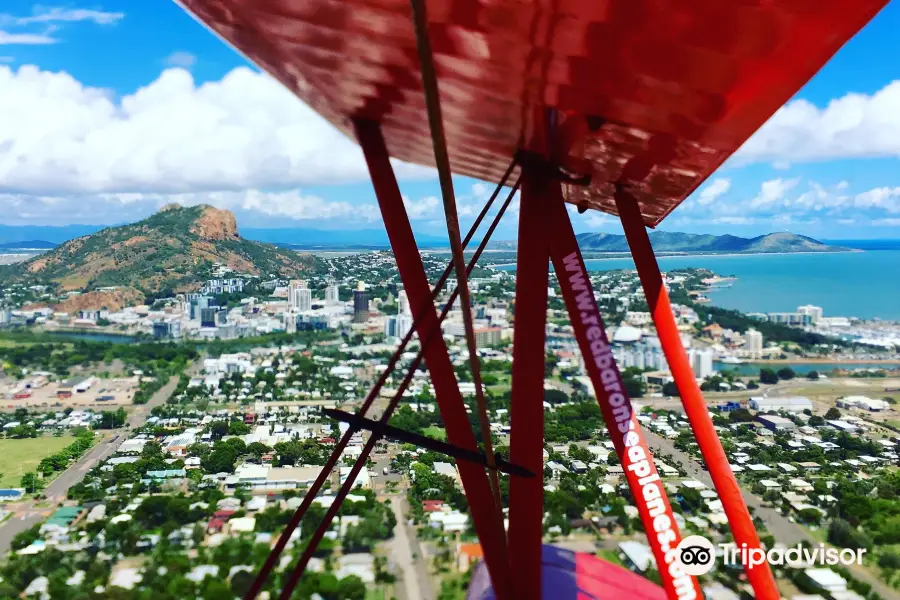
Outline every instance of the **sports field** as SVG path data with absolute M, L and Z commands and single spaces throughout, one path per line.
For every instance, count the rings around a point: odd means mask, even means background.
M 43 436 L 38 438 L 12 439 L 0 439 L 0 488 L 11 488 L 20 487 L 20 481 L 23 474 L 34 470 L 43 458 L 55 454 L 75 440 L 73 436 L 54 437 L 50 436 Z

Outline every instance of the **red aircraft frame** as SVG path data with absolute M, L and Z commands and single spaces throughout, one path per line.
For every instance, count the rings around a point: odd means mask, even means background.
M 733 152 L 881 7 L 887 0 L 698 0 L 689 4 L 659 0 L 566 0 L 552 4 L 514 0 L 429 0 L 429 16 L 421 0 L 332 0 L 180 0 L 184 7 L 361 145 L 415 321 L 358 413 L 363 418 L 415 332 L 422 348 L 377 426 L 383 428 L 423 359 L 427 363 L 450 445 L 473 456 L 480 452 L 439 327 L 457 294 L 468 314 L 467 276 L 512 198 L 510 194 L 467 267 L 461 254 L 503 186 L 513 177 L 513 192 L 521 185 L 512 370 L 510 463 L 536 476 L 510 476 L 508 528 L 504 527 L 497 482 L 498 465 L 485 439 L 484 463 L 456 461 L 496 596 L 502 600 L 542 598 L 541 563 L 543 504 L 543 375 L 549 266 L 552 262 L 585 365 L 657 563 L 666 595 L 672 600 L 702 597 L 697 580 L 684 574 L 674 553 L 681 536 L 613 357 L 565 203 L 619 215 L 658 334 L 689 421 L 739 547 L 759 548 L 760 542 L 682 346 L 672 308 L 645 226 L 656 226 Z M 434 290 L 429 285 L 390 161 L 390 157 L 438 167 L 454 260 Z M 460 241 L 451 178 L 452 172 L 498 183 L 498 188 L 466 239 Z M 278 541 L 246 598 L 254 598 L 267 584 L 280 554 L 362 419 L 345 434 Z M 331 507 L 283 585 L 280 598 L 287 599 L 381 434 L 373 431 Z M 774 600 L 780 597 L 769 567 L 762 564 L 745 572 L 757 599 Z M 434 299 L 453 270 L 459 285 L 440 316 L 435 313 Z M 471 323 L 467 317 L 467 339 L 482 419 L 484 415 Z

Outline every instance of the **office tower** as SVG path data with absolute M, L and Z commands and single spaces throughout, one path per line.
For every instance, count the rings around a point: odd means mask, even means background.
M 758 331 L 751 328 L 746 332 L 745 337 L 746 342 L 745 346 L 751 358 L 758 358 L 762 356 L 763 342 L 763 335 Z
M 398 304 L 399 308 L 398 313 L 400 315 L 406 315 L 408 316 L 412 314 L 407 293 L 403 290 L 401 290 L 398 295 Z
M 306 280 L 292 280 L 289 285 L 289 289 L 288 304 L 291 309 L 300 312 L 308 311 L 312 309 L 311 295 L 311 291 L 308 287 Z
M 329 284 L 325 289 L 325 304 L 328 306 L 336 305 L 340 303 L 339 296 L 339 289 L 337 284 Z

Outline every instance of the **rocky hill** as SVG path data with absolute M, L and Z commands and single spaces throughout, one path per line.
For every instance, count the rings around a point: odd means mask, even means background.
M 225 264 L 237 272 L 269 277 L 297 277 L 314 270 L 317 259 L 268 244 L 246 240 L 239 235 L 234 215 L 229 211 L 206 205 L 187 207 L 168 205 L 149 218 L 129 225 L 108 228 L 64 243 L 50 251 L 7 268 L 5 275 L 13 279 L 55 282 L 62 290 L 91 289 L 109 286 L 131 287 L 146 294 L 157 294 L 164 291 L 181 292 L 196 291 L 214 263 Z

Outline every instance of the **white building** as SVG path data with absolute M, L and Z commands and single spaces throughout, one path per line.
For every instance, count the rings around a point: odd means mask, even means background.
M 804 306 L 798 306 L 797 312 L 802 315 L 809 315 L 811 320 L 812 324 L 816 324 L 820 320 L 823 318 L 823 310 L 821 307 L 810 305 L 806 305 Z
M 398 295 L 398 303 L 399 309 L 398 314 L 401 315 L 411 316 L 412 315 L 410 306 L 408 296 L 405 290 L 401 290 Z
M 844 398 L 838 399 L 836 403 L 839 408 L 857 408 L 874 412 L 887 410 L 891 407 L 886 401 L 878 399 L 873 399 L 863 396 L 849 396 Z
M 339 288 L 337 284 L 330 284 L 325 289 L 325 304 L 328 306 L 336 305 L 340 303 L 339 298 Z
M 789 412 L 800 413 L 807 409 L 812 410 L 812 403 L 808 398 L 802 397 L 752 397 L 749 401 L 749 407 L 754 410 L 760 411 L 779 410 L 784 410 Z
M 714 353 L 712 349 L 708 348 L 704 349 L 691 349 L 689 352 L 690 361 L 695 375 L 698 379 L 704 379 L 712 375 L 714 371 L 713 366 Z
M 745 347 L 750 358 L 757 358 L 761 357 L 763 348 L 763 335 L 758 331 L 751 328 L 745 334 Z
M 306 280 L 294 280 L 290 282 L 288 290 L 288 302 L 291 309 L 298 312 L 310 311 L 312 307 L 312 302 L 311 291 L 308 287 Z

